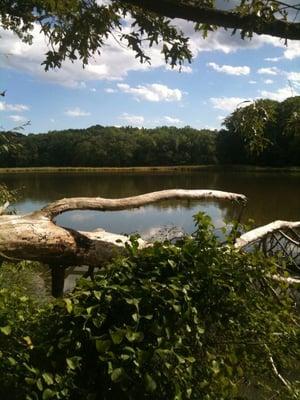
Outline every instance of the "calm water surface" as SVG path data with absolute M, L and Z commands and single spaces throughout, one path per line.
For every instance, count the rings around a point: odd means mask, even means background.
M 93 197 L 98 196 L 112 198 L 131 196 L 153 191 L 176 188 L 189 189 L 215 189 L 245 194 L 249 200 L 244 216 L 245 220 L 249 218 L 254 219 L 257 225 L 264 224 L 277 219 L 292 220 L 300 220 L 300 173 L 274 172 L 254 172 L 224 171 L 220 170 L 182 173 L 136 174 L 69 173 L 63 174 L 16 174 L 0 175 L 0 182 L 4 182 L 12 189 L 19 189 L 20 198 L 16 206 L 17 213 L 29 212 L 40 208 L 50 202 L 64 197 L 87 196 Z M 168 201 L 134 210 L 111 212 L 81 211 L 65 213 L 56 220 L 60 225 L 82 230 L 93 230 L 100 227 L 111 232 L 124 233 L 138 232 L 148 238 L 158 227 L 175 225 L 182 228 L 187 232 L 192 232 L 194 228 L 192 216 L 200 210 L 207 212 L 213 219 L 216 227 L 222 226 L 225 220 L 234 218 L 238 212 L 237 207 L 232 207 L 226 202 L 214 202 Z

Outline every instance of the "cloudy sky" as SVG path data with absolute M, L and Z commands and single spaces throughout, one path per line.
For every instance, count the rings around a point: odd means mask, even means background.
M 152 127 L 160 125 L 191 126 L 197 128 L 219 128 L 223 118 L 235 109 L 236 105 L 244 101 L 263 97 L 282 101 L 289 96 L 300 94 L 300 42 L 290 41 L 287 46 L 279 39 L 266 36 L 256 36 L 251 40 L 241 40 L 238 35 L 233 36 L 223 30 L 212 33 L 206 40 L 202 39 L 199 33 L 194 33 L 191 24 L 181 21 L 176 21 L 190 37 L 190 43 L 194 56 L 193 62 L 184 66 L 181 72 L 168 68 L 164 63 L 159 48 L 151 49 L 152 65 L 142 65 L 134 58 L 134 54 L 112 38 L 110 38 L 100 56 L 96 56 L 84 70 L 79 62 L 74 64 L 66 62 L 61 70 L 45 72 L 40 64 L 47 49 L 46 41 L 36 28 L 34 32 L 34 44 L 30 46 L 23 43 L 10 32 L 0 30 L 0 90 L 7 89 L 6 96 L 0 98 L 0 124 L 3 129 L 9 129 L 29 120 L 32 122 L 25 132 L 45 132 L 52 130 L 71 128 L 82 128 L 97 124 L 118 126 L 125 125 Z

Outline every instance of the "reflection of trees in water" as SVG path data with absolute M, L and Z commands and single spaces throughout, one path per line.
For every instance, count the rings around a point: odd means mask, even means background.
M 78 173 L 74 174 L 33 174 L 3 175 L 2 181 L 6 183 L 12 188 L 24 187 L 22 199 L 28 199 L 42 201 L 47 201 L 64 197 L 69 197 L 82 196 L 93 197 L 98 196 L 112 198 L 132 196 L 148 192 L 167 189 L 178 188 L 200 189 L 213 188 L 216 174 L 211 173 L 207 174 L 184 173 L 178 174 L 123 174 L 83 174 Z
M 22 188 L 22 201 L 36 201 L 45 203 L 64 197 L 85 196 L 90 197 L 99 196 L 111 198 L 124 197 L 160 190 L 173 188 L 194 189 L 215 189 L 246 194 L 249 200 L 244 213 L 244 219 L 253 218 L 257 224 L 264 224 L 276 219 L 299 220 L 300 212 L 299 200 L 300 196 L 300 174 L 261 172 L 257 173 L 251 172 L 219 170 L 182 173 L 132 174 L 95 174 L 91 173 L 83 174 L 79 173 L 59 174 L 26 174 L 2 175 L 0 180 L 12 188 Z M 190 209 L 195 205 L 191 201 L 173 201 L 158 204 L 154 206 L 165 211 L 169 207 L 177 209 Z M 232 207 L 223 201 L 217 205 L 225 219 L 231 220 L 236 218 L 236 207 Z M 203 202 L 197 202 L 197 209 L 202 210 Z

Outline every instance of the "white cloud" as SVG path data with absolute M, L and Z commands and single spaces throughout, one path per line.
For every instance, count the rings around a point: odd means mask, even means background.
M 80 107 L 74 107 L 76 108 L 69 109 L 65 111 L 65 115 L 72 117 L 82 117 L 91 115 L 91 113 L 89 112 L 84 111 L 79 108 Z
M 290 82 L 293 85 L 291 86 L 296 85 L 294 86 L 300 87 L 300 72 L 287 72 L 286 74 L 287 78 Z
M 283 39 L 279 39 L 275 37 L 265 35 L 261 35 L 263 36 L 260 36 L 260 40 L 265 44 L 267 44 L 280 48 L 284 50 L 282 56 L 278 57 L 271 58 L 267 61 L 278 61 L 282 59 L 285 59 L 292 60 L 298 57 L 300 57 L 300 44 L 299 40 L 288 40 L 287 45 Z M 257 37 L 257 35 L 254 36 Z
M 114 38 L 110 37 L 101 51 L 101 56 L 95 54 L 91 61 L 90 65 L 83 69 L 80 62 L 72 63 L 68 61 L 64 63 L 62 68 L 58 71 L 49 71 L 45 73 L 41 64 L 48 49 L 46 40 L 40 32 L 40 28 L 36 25 L 32 33 L 34 38 L 32 47 L 22 42 L 17 36 L 8 31 L 1 30 L 0 53 L 9 55 L 1 58 L 1 65 L 4 66 L 26 71 L 45 80 L 71 87 L 82 87 L 85 81 L 107 79 L 120 79 L 127 75 L 128 71 L 143 70 L 147 70 L 151 68 L 165 67 L 164 59 L 159 46 L 153 46 L 148 52 L 151 57 L 151 67 L 147 64 L 141 64 L 135 57 L 135 53 L 125 46 L 121 46 L 116 42 Z M 268 44 L 285 49 L 285 57 L 290 59 L 300 55 L 300 49 L 299 42 L 293 41 L 289 41 L 288 47 L 285 47 L 283 42 L 276 38 L 269 37 L 264 35 L 260 36 L 256 35 L 250 40 L 242 40 L 238 34 L 231 36 L 231 33 L 221 29 L 215 32 L 210 33 L 206 39 L 203 39 L 199 33 L 194 31 L 193 24 L 182 20 L 175 19 L 171 22 L 182 29 L 189 38 L 191 49 L 195 57 L 201 52 L 221 51 L 226 54 L 234 52 L 240 49 L 254 49 L 262 47 L 264 44 Z M 191 66 L 182 66 L 182 72 L 191 73 Z M 125 26 L 125 31 L 129 33 L 129 28 Z
M 50 118 L 50 122 L 53 123 L 55 123 L 55 119 L 54 118 Z
M 250 80 L 249 83 L 250 84 L 256 84 L 258 82 L 254 80 Z
M 263 83 L 268 84 L 272 84 L 275 82 L 271 79 L 267 79 L 263 81 L 265 82 Z
M 143 116 L 137 115 L 132 115 L 127 113 L 123 113 L 119 118 L 119 119 L 124 121 L 126 124 L 134 126 L 141 126 L 143 125 L 145 120 Z
M 257 70 L 258 74 L 262 74 L 273 75 L 273 76 L 278 75 L 279 71 L 276 67 L 268 67 L 264 68 L 261 68 Z
M 110 4 L 112 2 L 109 0 L 96 0 L 96 3 L 100 6 L 105 6 Z
M 300 45 L 299 41 L 289 41 L 287 46 L 285 48 L 284 54 L 284 58 L 289 59 L 287 60 L 292 60 L 298 57 L 300 57 Z
M 291 72 L 287 73 L 287 75 L 288 79 L 298 81 L 300 81 L 300 72 Z
M 220 72 L 231 75 L 238 75 L 236 76 L 243 75 L 248 75 L 250 72 L 250 68 L 247 66 L 239 66 L 223 65 L 219 65 L 213 62 L 211 62 L 206 64 L 214 70 L 218 72 Z
M 29 106 L 22 104 L 9 104 L 5 102 L 0 101 L 0 111 L 13 111 L 20 112 L 27 111 L 29 110 Z
M 111 88 L 106 88 L 105 91 L 107 93 L 114 93 L 117 91 L 115 89 Z
M 183 123 L 182 122 L 179 118 L 167 116 L 164 116 L 164 120 L 168 123 L 176 125 L 179 124 Z
M 279 61 L 283 58 L 281 57 L 268 57 L 264 59 L 266 60 L 264 61 L 277 62 Z
M 130 87 L 128 84 L 121 83 L 117 84 L 117 85 L 120 90 L 126 93 L 132 94 L 137 100 L 145 100 L 153 102 L 157 102 L 164 101 L 168 102 L 179 101 L 182 99 L 182 92 L 178 89 L 172 89 L 164 85 L 156 83 L 154 84 L 140 85 L 136 87 Z
M 186 66 L 184 65 L 180 67 L 181 66 L 176 66 L 172 68 L 172 66 L 168 65 L 166 65 L 166 69 L 170 71 L 180 72 L 183 73 L 187 73 L 189 74 L 193 72 L 192 68 L 190 66 Z
M 32 32 L 33 38 L 33 43 L 31 46 L 23 42 L 15 35 L 11 31 L 0 30 L 1 41 L 0 42 L 0 53 L 8 56 L 0 58 L 0 67 L 7 68 L 11 68 L 29 73 L 42 80 L 62 85 L 71 88 L 82 88 L 86 87 L 86 82 L 100 80 L 119 80 L 126 76 L 129 71 L 145 70 L 149 70 L 150 68 L 165 67 L 165 62 L 162 54 L 160 48 L 153 47 L 149 51 L 152 60 L 151 65 L 147 64 L 141 64 L 135 57 L 135 53 L 125 46 L 121 46 L 111 36 L 101 51 L 101 55 L 95 54 L 90 60 L 90 64 L 83 69 L 80 61 L 73 63 L 67 60 L 59 70 L 50 70 L 46 72 L 41 64 L 45 58 L 45 53 L 49 50 L 47 46 L 47 41 L 41 33 L 39 27 L 35 26 Z
M 97 91 L 96 88 L 90 88 L 91 93 L 92 92 L 96 92 Z
M 25 117 L 21 115 L 9 115 L 9 117 L 7 118 L 9 118 L 13 121 L 17 123 L 22 123 L 26 121 L 27 121 L 26 117 Z
M 104 80 L 121 80 L 131 71 L 143 71 L 155 68 L 167 68 L 160 46 L 154 46 L 150 49 L 145 49 L 151 58 L 151 64 L 142 64 L 135 57 L 135 53 L 124 45 L 120 46 L 113 37 L 109 37 L 105 45 L 101 50 L 101 55 L 96 54 L 90 59 L 90 63 L 84 70 L 80 62 L 65 61 L 61 69 L 45 72 L 41 63 L 45 58 L 45 54 L 48 50 L 46 38 L 40 33 L 40 27 L 36 24 L 32 32 L 33 38 L 33 45 L 29 45 L 20 41 L 18 37 L 10 31 L 0 30 L 1 39 L 0 44 L 0 54 L 8 55 L 0 58 L 0 67 L 11 68 L 29 73 L 39 79 L 73 88 L 84 88 L 87 81 Z M 176 19 L 171 22 L 178 26 L 188 36 L 192 52 L 195 58 L 202 52 L 220 51 L 226 54 L 232 53 L 242 49 L 256 49 L 268 44 L 285 49 L 285 57 L 290 59 L 300 55 L 300 41 L 290 41 L 287 48 L 283 42 L 276 38 L 255 35 L 251 40 L 242 40 L 238 34 L 231 36 L 230 32 L 223 29 L 210 33 L 207 38 L 203 39 L 200 33 L 194 31 L 193 24 L 186 21 Z M 182 67 L 182 72 L 191 73 L 192 69 L 187 65 Z M 125 33 L 129 32 L 128 25 L 125 29 Z
M 200 129 L 204 129 L 214 131 L 220 129 L 216 126 L 210 125 L 206 125 L 202 126 L 200 126 L 196 129 L 202 130 Z
M 294 95 L 300 95 L 300 93 L 293 91 L 290 86 L 286 86 L 281 88 L 276 91 L 270 92 L 272 91 L 263 91 L 265 90 L 260 91 L 260 93 L 263 98 L 267 98 L 278 101 L 282 101 L 289 97 L 293 96 Z
M 242 98 L 236 97 L 221 97 L 217 98 L 213 97 L 209 99 L 215 109 L 219 109 L 224 111 L 231 112 L 235 110 L 237 106 L 241 107 L 249 105 L 248 103 L 249 99 Z

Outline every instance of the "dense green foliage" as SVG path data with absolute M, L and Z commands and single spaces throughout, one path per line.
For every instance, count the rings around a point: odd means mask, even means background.
M 300 96 L 291 97 L 280 103 L 272 100 L 259 100 L 246 107 L 235 110 L 224 122 L 226 129 L 220 132 L 219 141 L 219 159 L 226 162 L 237 163 L 249 163 L 273 165 L 299 165 L 300 159 Z
M 292 293 L 284 284 L 274 280 L 271 276 L 276 270 L 275 262 L 258 253 L 237 253 L 231 245 L 220 247 L 214 235 L 210 219 L 202 213 L 195 218 L 198 226 L 194 238 L 185 238 L 180 244 L 163 243 L 139 252 L 134 238 L 126 255 L 96 275 L 94 281 L 81 279 L 74 292 L 60 301 L 36 310 L 28 307 L 30 299 L 21 297 L 16 300 L 18 294 L 2 289 L 0 299 L 1 342 L 2 360 L 0 364 L 0 397 L 8 400 L 29 399 L 154 399 L 159 400 L 178 399 L 247 399 L 249 389 L 257 398 L 298 399 L 300 392 L 296 382 L 283 384 L 277 374 L 286 375 L 292 368 L 295 373 L 299 356 L 299 318 Z M 274 370 L 272 362 L 279 371 Z
M 127 166 L 160 165 L 201 164 L 216 163 L 216 147 L 215 133 L 207 130 L 199 131 L 188 127 L 182 129 L 163 127 L 152 130 L 133 128 L 122 128 L 95 126 L 87 129 L 52 132 L 45 134 L 27 136 L 16 134 L 11 134 L 11 142 L 21 143 L 21 147 L 14 151 L 10 151 L 1 157 L 0 166 L 4 167 L 23 166 Z
M 27 136 L 17 133 L 1 133 L 0 138 L 0 144 L 10 142 L 10 148 L 1 155 L 0 167 L 74 166 L 89 167 L 107 167 L 173 165 L 226 164 L 292 165 L 300 165 L 300 96 L 289 98 L 281 103 L 269 100 L 259 100 L 243 108 L 239 108 L 224 120 L 225 128 L 220 131 L 198 130 L 190 128 L 162 127 L 154 129 L 141 129 L 129 127 L 118 128 L 114 127 L 103 127 L 98 125 L 85 129 L 71 129 L 64 131 L 53 131 L 46 134 L 31 134 Z

